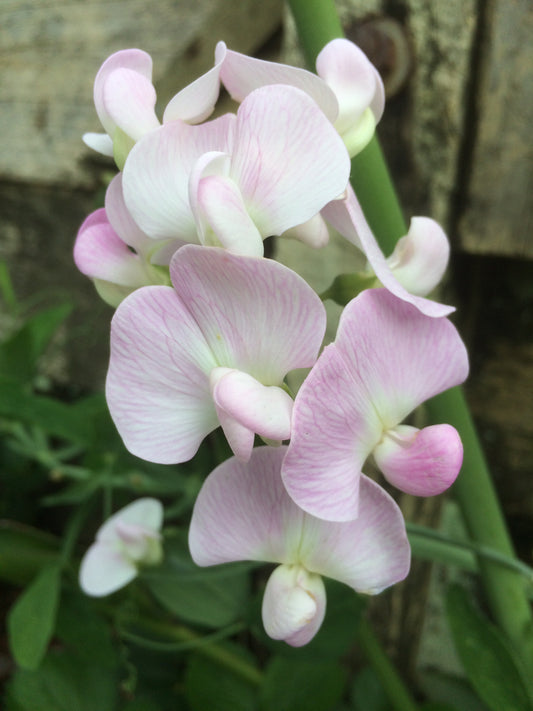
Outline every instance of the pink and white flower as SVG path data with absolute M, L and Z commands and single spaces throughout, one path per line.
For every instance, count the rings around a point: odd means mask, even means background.
M 313 100 L 299 89 L 283 85 L 263 87 L 249 94 L 240 106 L 236 116 L 227 115 L 198 126 L 191 126 L 175 120 L 148 134 L 137 143 L 129 155 L 124 170 L 124 195 L 127 207 L 140 228 L 153 239 L 175 238 L 209 246 L 223 246 L 235 253 L 251 256 L 263 256 L 263 238 L 282 233 L 314 218 L 326 204 L 345 192 L 350 170 L 350 160 L 341 139 Z M 323 240 L 323 230 L 317 230 L 318 239 Z
M 155 112 L 156 94 L 152 81 L 152 58 L 145 52 L 138 49 L 127 49 L 114 53 L 102 65 L 96 76 L 94 86 L 94 102 L 97 113 L 106 134 L 86 133 L 82 138 L 88 146 L 105 155 L 114 156 L 121 169 L 132 146 L 143 136 L 158 127 L 160 123 Z M 218 98 L 220 85 L 219 74 L 224 55 L 223 50 L 219 55 L 214 67 L 182 90 L 168 103 L 163 116 L 163 123 L 179 120 L 194 124 L 205 120 L 212 112 Z
M 248 464 L 232 458 L 217 467 L 206 480 L 195 503 L 189 534 L 189 545 L 193 560 L 202 567 L 233 561 L 246 560 L 266 561 L 279 564 L 270 577 L 264 595 L 262 613 L 265 629 L 272 638 L 283 640 L 293 646 L 302 646 L 309 642 L 320 628 L 326 610 L 326 596 L 322 576 L 330 577 L 348 585 L 358 592 L 374 594 L 403 579 L 409 573 L 410 551 L 402 515 L 394 500 L 379 486 L 363 475 L 360 482 L 361 507 L 358 520 L 342 523 L 324 521 L 306 513 L 291 500 L 282 483 L 280 470 L 287 447 L 254 449 Z
M 238 257 L 222 249 L 185 245 L 173 257 L 169 270 L 174 287 L 154 286 L 137 290 L 119 305 L 112 322 L 110 363 L 106 385 L 106 395 L 111 414 L 127 448 L 133 453 L 147 460 L 162 463 L 184 462 L 193 457 L 205 435 L 221 425 L 236 456 L 249 459 L 255 435 L 278 442 L 289 438 L 292 402 L 283 385 L 284 376 L 293 369 L 313 366 L 325 331 L 325 310 L 318 296 L 296 273 L 274 261 L 249 257 Z
M 282 469 L 283 480 L 290 495 L 298 505 L 311 514 L 328 520 L 348 521 L 362 514 L 359 503 L 362 468 L 371 454 L 385 476 L 391 483 L 404 491 L 418 495 L 434 495 L 446 489 L 456 478 L 462 462 L 462 446 L 456 430 L 448 425 L 437 425 L 420 430 L 400 424 L 407 415 L 424 401 L 443 391 L 464 381 L 468 372 L 468 360 L 465 347 L 453 325 L 445 318 L 428 318 L 407 302 L 398 299 L 384 289 L 371 289 L 362 293 L 347 305 L 341 317 L 335 342 L 325 348 L 297 395 L 293 411 L 291 442 Z
M 317 76 L 306 70 L 282 64 L 256 59 L 227 49 L 223 42 L 218 43 L 215 55 L 217 61 L 223 58 L 220 74 L 222 82 L 233 98 L 241 103 L 250 92 L 260 87 L 275 84 L 285 84 L 299 88 L 311 96 L 334 126 L 343 140 L 351 157 L 360 152 L 370 140 L 383 113 L 385 98 L 383 84 L 378 72 L 361 50 L 349 40 L 338 38 L 328 43 L 319 54 L 316 61 Z
M 89 215 L 79 229 L 74 248 L 74 261 L 81 272 L 92 279 L 99 294 L 106 302 L 115 307 L 130 293 L 139 287 L 151 284 L 169 284 L 168 264 L 172 255 L 183 243 L 176 240 L 153 240 L 141 231 L 133 220 L 125 206 L 122 191 L 122 177 L 119 173 L 110 183 L 106 192 L 105 207 L 97 210 Z
M 152 498 L 142 498 L 133 502 L 110 517 L 98 530 L 95 542 L 86 553 L 82 561 L 79 574 L 80 586 L 86 594 L 97 597 L 108 595 L 125 586 L 137 576 L 140 566 L 158 564 L 162 557 L 161 539 L 160 532 L 163 521 L 163 509 L 160 502 Z

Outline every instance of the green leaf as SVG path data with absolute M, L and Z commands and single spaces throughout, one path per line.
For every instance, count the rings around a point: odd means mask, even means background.
M 16 585 L 27 585 L 37 574 L 42 568 L 57 560 L 59 552 L 60 541 L 46 533 L 14 521 L 2 520 L 0 524 L 0 579 Z
M 481 701 L 465 678 L 461 678 L 434 670 L 422 669 L 418 675 L 418 684 L 421 690 L 428 699 L 428 703 L 435 704 L 437 707 L 450 705 L 453 711 L 488 711 L 487 706 Z
M 0 345 L 0 375 L 17 380 L 24 383 L 30 381 L 35 374 L 38 359 L 42 354 L 59 325 L 65 320 L 72 310 L 72 304 L 63 304 L 42 311 L 27 320 L 23 326 L 9 338 Z
M 96 665 L 89 665 L 71 652 L 59 651 L 55 650 L 46 656 L 40 668 L 36 671 L 18 670 L 7 688 L 6 711 L 115 711 L 117 684 L 115 674 Z
M 447 595 L 447 613 L 455 646 L 469 680 L 479 696 L 492 711 L 532 711 L 532 705 L 521 670 L 508 643 L 498 630 L 475 608 L 464 589 L 457 585 L 450 588 Z
M 357 675 L 352 685 L 351 692 L 351 700 L 353 705 L 354 711 L 389 711 L 390 705 L 387 695 L 384 690 L 378 677 L 372 667 L 368 666 L 362 669 Z
M 31 394 L 20 382 L 0 377 L 0 391 L 3 395 L 0 399 L 0 416 L 19 421 L 42 428 L 46 433 L 61 437 L 76 443 L 85 444 L 92 440 L 92 429 L 91 422 L 81 407 L 74 407 L 49 397 Z
M 265 672 L 264 682 L 260 691 L 260 704 L 262 711 L 329 711 L 341 700 L 346 680 L 346 674 L 343 668 L 337 663 L 324 661 L 316 662 L 310 662 L 276 656 L 269 664 Z
M 156 569 L 144 569 L 142 577 L 158 601 L 181 619 L 210 627 L 223 627 L 242 617 L 249 595 L 249 564 L 229 564 L 207 568 L 201 568 L 195 565 L 190 556 L 185 535 L 179 535 L 164 541 L 164 562 Z
M 341 274 L 336 277 L 330 287 L 319 296 L 323 300 L 330 299 L 342 306 L 344 306 L 364 290 L 373 287 L 378 283 L 374 274 L 368 274 L 364 272 L 355 272 L 357 273 Z
M 54 631 L 61 584 L 61 571 L 58 565 L 54 564 L 45 568 L 41 572 L 24 591 L 9 612 L 7 620 L 10 648 L 17 663 L 23 668 L 32 670 L 38 668 L 46 652 L 51 637 Z
M 212 660 L 199 655 L 192 655 L 185 675 L 186 693 L 191 711 L 256 711 L 256 687 L 230 670 L 221 666 Z

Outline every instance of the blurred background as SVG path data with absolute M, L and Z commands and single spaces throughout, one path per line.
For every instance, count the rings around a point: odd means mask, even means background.
M 533 10 L 530 0 L 338 0 L 346 36 L 361 46 L 383 75 L 388 101 L 378 132 L 408 219 L 413 215 L 427 215 L 439 220 L 452 240 L 453 256 L 443 301 L 457 305 L 456 322 L 469 348 L 473 370 L 466 388 L 517 548 L 523 559 L 530 564 L 533 541 L 533 209 L 531 201 L 533 182 L 533 88 L 531 83 Z M 303 64 L 290 18 L 280 0 L 170 0 L 146 1 L 48 0 L 45 4 L 13 0 L 0 4 L 0 260 L 6 264 L 17 296 L 30 309 L 69 300 L 74 312 L 56 336 L 40 366 L 40 387 L 70 397 L 102 388 L 107 364 L 109 321 L 112 313 L 72 263 L 72 248 L 77 229 L 88 213 L 99 206 L 115 166 L 89 149 L 80 141 L 83 132 L 100 130 L 92 98 L 93 78 L 104 59 L 119 48 L 140 47 L 154 59 L 154 80 L 161 109 L 180 88 L 212 66 L 215 43 L 222 38 L 230 48 L 269 60 Z M 417 562 L 408 581 L 382 597 L 374 615 L 382 621 L 380 633 L 406 676 L 433 667 L 456 669 L 452 651 L 439 625 L 439 587 L 444 584 L 442 571 Z M 328 260 L 297 247 L 283 247 L 282 260 L 296 263 L 317 289 L 326 288 L 340 267 L 346 272 L 358 268 L 350 248 L 334 241 Z M 442 518 L 442 502 L 405 499 L 402 504 L 410 519 L 433 526 Z M 11 329 L 13 316 L 0 303 L 0 331 Z M 448 508 L 443 519 L 452 530 L 459 525 Z

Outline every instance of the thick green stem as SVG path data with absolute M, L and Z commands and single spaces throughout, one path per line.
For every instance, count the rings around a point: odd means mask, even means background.
M 489 546 L 506 555 L 514 556 L 514 552 L 507 529 L 483 454 L 462 391 L 457 387 L 439 396 L 429 403 L 428 408 L 432 422 L 449 422 L 457 428 L 463 441 L 465 453 L 463 469 L 454 488 L 455 493 L 470 534 L 474 541 Z M 352 161 L 352 177 L 359 200 L 380 245 L 387 255 L 391 252 L 396 242 L 406 231 L 401 209 L 376 138 Z M 483 582 L 494 618 L 516 646 L 528 669 L 533 668 L 533 617 L 521 576 L 511 571 L 503 571 L 498 564 L 480 559 L 479 563 Z M 340 35 L 338 17 L 332 0 L 288 0 L 296 22 L 299 35 L 309 66 L 313 67 L 316 56 L 324 44 Z
M 418 711 L 418 707 L 385 653 L 366 618 L 363 616 L 359 625 L 357 636 L 359 644 L 368 661 L 378 676 L 391 706 L 394 711 Z

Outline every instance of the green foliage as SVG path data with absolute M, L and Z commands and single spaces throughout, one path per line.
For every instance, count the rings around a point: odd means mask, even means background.
M 55 621 L 59 600 L 61 580 L 61 570 L 57 564 L 53 564 L 44 568 L 18 599 L 8 615 L 8 632 L 11 651 L 17 663 L 25 669 L 33 670 L 38 668 L 44 656 L 55 627 Z
M 329 711 L 341 700 L 346 682 L 346 673 L 340 664 L 333 661 L 310 662 L 282 657 L 274 657 L 268 665 L 265 671 L 265 676 L 260 695 L 260 705 L 261 711 Z
M 196 654 L 191 656 L 185 676 L 186 695 L 191 711 L 205 711 L 209 708 L 213 711 L 257 711 L 256 701 L 257 691 L 253 684 L 227 669 L 222 669 L 220 665 L 208 658 Z
M 371 288 L 379 284 L 376 279 L 375 275 L 362 272 L 349 273 L 338 275 L 327 290 L 320 295 L 322 300 L 330 299 L 341 306 L 345 306 L 350 301 L 360 293 L 366 289 Z
M 531 701 L 523 674 L 507 640 L 472 604 L 466 591 L 458 586 L 452 586 L 447 594 L 447 612 L 455 646 L 469 680 L 479 696 L 492 711 L 532 711 L 533 707 Z

